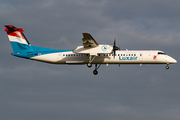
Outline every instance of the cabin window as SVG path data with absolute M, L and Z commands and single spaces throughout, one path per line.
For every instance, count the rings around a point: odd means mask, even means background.
M 136 56 L 136 54 L 133 55 Z
M 139 55 L 142 56 L 142 54 Z

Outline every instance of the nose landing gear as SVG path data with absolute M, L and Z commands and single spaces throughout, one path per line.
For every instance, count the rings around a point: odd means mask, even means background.
M 166 69 L 169 69 L 169 64 L 167 64 Z

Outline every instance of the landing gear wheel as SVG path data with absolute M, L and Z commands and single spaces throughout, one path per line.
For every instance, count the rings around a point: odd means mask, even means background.
M 93 72 L 94 75 L 97 75 L 98 73 L 97 69 L 96 71 L 95 69 Z
M 97 72 L 98 68 L 102 65 L 100 63 L 98 67 L 96 63 L 95 65 L 95 70 L 93 72 L 94 75 L 97 75 L 98 74 L 98 70 Z
M 167 64 L 166 69 L 169 69 L 169 65 L 168 66 Z
M 86 65 L 90 68 L 93 66 L 91 65 L 93 64 L 89 63 Z

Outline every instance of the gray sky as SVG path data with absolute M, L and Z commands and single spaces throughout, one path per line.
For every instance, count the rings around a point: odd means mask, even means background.
M 79 66 L 55 65 L 27 60 L 11 56 L 12 49 L 4 29 L 4 25 L 9 24 L 25 29 L 24 33 L 32 45 L 50 48 L 61 49 L 73 49 L 82 44 L 82 32 L 89 32 L 96 40 L 99 44 L 112 44 L 115 37 L 118 45 L 121 49 L 140 50 L 162 50 L 174 58 L 179 62 L 180 40 L 180 1 L 178 0 L 92 0 L 39 0 L 33 1 L 15 0 L 1 0 L 0 5 L 0 22 L 1 30 L 0 34 L 1 38 L 0 51 L 0 119 L 5 120 L 60 120 L 117 120 L 180 120 L 180 79 L 180 67 L 179 63 L 171 65 L 169 70 L 164 69 L 166 65 L 133 65 L 121 65 L 120 69 L 117 65 L 110 65 L 107 67 L 103 64 L 99 69 L 99 74 L 95 77 L 92 72 L 95 67 L 89 68 L 85 65 Z

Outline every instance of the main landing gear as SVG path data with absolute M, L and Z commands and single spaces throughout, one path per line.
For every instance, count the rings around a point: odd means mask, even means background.
M 97 71 L 101 64 L 99 64 L 98 68 L 96 63 L 95 65 L 95 70 L 93 72 L 94 75 L 97 75 L 98 73 L 98 71 Z M 91 65 L 93 64 L 89 63 L 88 62 L 87 67 L 91 68 L 93 66 Z
M 91 68 L 92 66 L 93 65 L 89 62 L 87 65 L 87 67 Z
M 100 63 L 97 67 L 97 64 L 95 64 L 95 70 L 93 72 L 94 75 L 97 75 L 98 74 L 98 70 L 97 72 L 98 68 L 102 65 Z
M 98 73 L 98 71 L 97 71 L 101 65 L 102 64 L 97 65 L 99 64 L 95 64 L 95 70 L 93 72 L 94 75 L 97 75 Z M 87 62 L 87 67 L 91 68 L 92 66 L 93 65 L 89 62 L 88 64 Z
M 87 67 L 91 68 L 92 66 L 91 62 L 93 61 L 96 56 L 92 55 L 90 55 L 89 58 L 89 62 L 87 63 Z
M 87 67 L 91 68 L 92 67 L 92 63 L 91 62 L 95 59 L 96 55 L 89 55 L 89 62 L 87 63 Z M 98 67 L 96 63 L 95 65 L 95 70 L 93 72 L 94 75 L 97 75 L 98 73 L 98 71 L 97 71 L 101 64 L 100 63 Z
M 166 69 L 169 69 L 169 64 L 167 64 Z
M 93 72 L 94 75 L 97 75 L 98 73 L 97 69 L 96 71 L 95 69 Z

